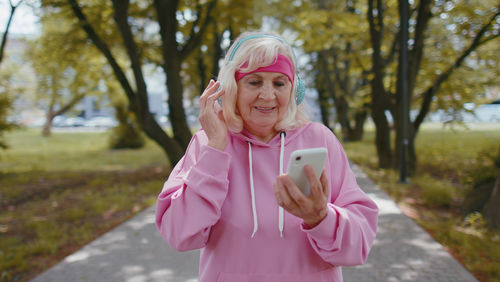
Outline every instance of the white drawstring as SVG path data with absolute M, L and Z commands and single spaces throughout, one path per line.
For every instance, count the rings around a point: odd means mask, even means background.
M 251 237 L 254 237 L 258 229 L 258 223 L 256 207 L 255 198 L 255 193 L 253 177 L 252 149 L 251 142 L 246 142 L 248 143 L 249 173 L 250 181 L 251 199 L 253 218 L 253 225 L 254 223 L 253 231 Z M 283 174 L 284 145 L 285 141 L 285 137 L 286 133 L 281 131 L 280 135 L 281 139 L 280 155 L 279 174 Z M 280 205 L 278 211 L 279 212 L 278 219 L 278 226 L 280 234 L 280 237 L 283 237 L 284 223 L 284 210 Z
M 253 238 L 256 233 L 258 229 L 258 224 L 256 210 L 255 199 L 255 195 L 253 179 L 253 172 L 252 157 L 252 153 L 251 144 L 252 143 L 248 142 L 249 148 L 248 152 L 249 154 L 249 161 L 250 181 L 251 196 L 252 208 L 254 225 L 253 232 L 251 236 Z
M 284 150 L 284 146 L 286 133 L 285 132 L 281 132 L 280 135 L 281 139 L 280 156 L 280 168 L 279 175 L 282 175 L 283 173 L 283 166 Z M 280 234 L 280 237 L 283 237 L 284 223 L 284 211 L 282 207 L 280 205 L 279 207 L 279 226 L 278 226 Z

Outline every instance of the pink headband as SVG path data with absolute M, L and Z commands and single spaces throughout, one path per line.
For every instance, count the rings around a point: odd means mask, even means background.
M 287 76 L 293 85 L 294 70 L 293 65 L 290 59 L 282 54 L 278 54 L 276 60 L 271 65 L 263 67 L 257 68 L 257 69 L 247 73 L 236 71 L 235 76 L 236 81 L 238 81 L 247 75 L 258 72 L 276 72 L 281 73 Z M 248 66 L 248 61 L 241 66 L 244 68 Z

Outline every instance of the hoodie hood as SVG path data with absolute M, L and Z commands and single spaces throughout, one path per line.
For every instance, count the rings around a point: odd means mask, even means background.
M 312 122 L 309 122 L 297 128 L 289 130 L 284 130 L 280 132 L 275 136 L 267 143 L 260 140 L 248 131 L 244 129 L 239 133 L 235 133 L 229 132 L 229 134 L 235 138 L 240 140 L 245 143 L 251 142 L 253 146 L 266 147 L 281 147 L 280 133 L 284 131 L 286 135 L 285 146 L 294 140 L 298 136 L 300 136 L 300 133 L 305 130 L 310 126 L 311 126 Z

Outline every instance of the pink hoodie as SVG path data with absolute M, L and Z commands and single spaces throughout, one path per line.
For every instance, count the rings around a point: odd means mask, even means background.
M 205 282 L 286 281 L 342 281 L 341 266 L 351 266 L 365 263 L 376 233 L 378 207 L 359 187 L 351 170 L 341 144 L 329 129 L 319 123 L 309 123 L 299 128 L 276 136 L 268 143 L 263 143 L 247 133 L 229 134 L 227 147 L 223 152 L 207 146 L 207 136 L 202 129 L 193 137 L 185 155 L 173 169 L 158 198 L 156 214 L 156 224 L 163 238 L 176 250 L 183 251 L 201 248 L 199 271 L 199 281 Z M 331 189 L 329 208 L 326 218 L 318 225 L 310 230 L 305 227 L 302 220 L 284 211 L 284 216 L 279 215 L 279 208 L 273 192 L 273 185 L 280 172 L 280 150 L 283 145 L 282 164 L 287 164 L 292 150 L 326 146 L 328 153 L 325 168 Z

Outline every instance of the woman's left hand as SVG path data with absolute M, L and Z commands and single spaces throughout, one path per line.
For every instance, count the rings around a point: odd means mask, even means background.
M 324 171 L 323 171 L 319 180 L 318 179 L 314 170 L 310 165 L 305 165 L 304 170 L 310 185 L 310 195 L 308 196 L 304 195 L 289 176 L 285 174 L 278 176 L 276 181 L 274 184 L 274 193 L 279 205 L 292 214 L 303 219 L 305 224 L 310 228 L 312 228 L 319 224 L 327 215 L 327 207 L 329 192 L 328 180 Z

